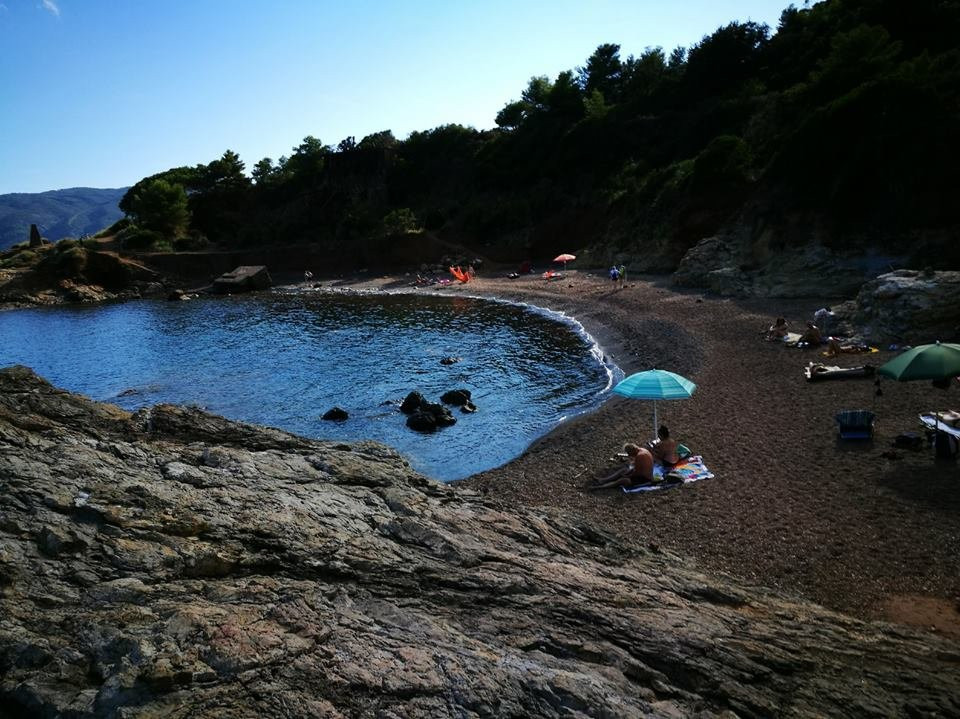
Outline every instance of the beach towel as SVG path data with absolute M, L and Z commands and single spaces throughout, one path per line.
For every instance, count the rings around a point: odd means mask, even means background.
M 677 482 L 664 479 L 666 473 L 663 465 L 658 462 L 654 464 L 653 474 L 656 481 L 655 483 L 629 488 L 623 488 L 623 493 L 633 493 L 660 490 L 679 486 L 697 481 L 715 477 L 703 463 L 702 456 L 694 455 L 681 460 L 678 464 L 669 470 L 669 474 L 675 477 L 679 477 L 682 481 Z
M 840 353 L 847 354 L 879 353 L 879 349 L 878 348 L 865 345 L 841 345 Z M 822 352 L 821 355 L 827 357 L 837 356 L 828 349 Z
M 870 365 L 864 365 L 857 367 L 842 368 L 838 366 L 826 365 L 819 363 L 810 362 L 804 370 L 804 375 L 808 381 L 812 382 L 831 379 L 864 378 L 872 378 L 875 374 L 875 368 Z

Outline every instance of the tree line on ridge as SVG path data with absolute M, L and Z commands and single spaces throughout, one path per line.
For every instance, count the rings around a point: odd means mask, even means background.
M 128 218 L 116 229 L 131 249 L 243 248 L 311 243 L 349 254 L 355 245 L 423 231 L 451 238 L 493 258 L 514 259 L 563 249 L 592 247 L 597 256 L 645 257 L 648 269 L 670 269 L 697 240 L 735 227 L 772 226 L 779 244 L 821 242 L 838 251 L 901 247 L 919 238 L 926 265 L 957 263 L 960 250 L 951 238 L 958 226 L 956 157 L 960 156 L 960 48 L 960 2 L 952 0 L 826 0 L 811 6 L 785 8 L 775 31 L 755 22 L 730 22 L 688 49 L 649 48 L 624 58 L 619 44 L 601 44 L 581 66 L 551 78 L 538 76 L 496 114 L 496 128 L 484 130 L 448 124 L 398 139 L 388 130 L 331 145 L 309 135 L 285 157 L 260 159 L 250 170 L 232 150 L 207 164 L 174 168 L 139 181 L 119 203 Z

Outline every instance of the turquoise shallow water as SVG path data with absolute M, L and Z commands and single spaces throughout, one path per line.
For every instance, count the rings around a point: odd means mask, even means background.
M 595 406 L 607 396 L 616 369 L 604 363 L 599 351 L 576 324 L 522 306 L 465 298 L 444 298 L 409 295 L 340 295 L 288 291 L 256 296 L 199 299 L 187 302 L 142 301 L 100 306 L 0 311 L 0 365 L 25 364 L 58 386 L 131 409 L 162 402 L 197 405 L 232 419 L 274 426 L 315 438 L 352 440 L 373 439 L 392 445 L 408 457 L 415 468 L 440 480 L 458 479 L 508 461 L 565 418 Z M 453 407 L 458 423 L 428 436 L 408 429 L 398 407 L 405 394 L 416 389 L 435 402 L 448 389 L 469 388 L 480 411 L 466 416 Z M 347 410 L 351 418 L 339 424 L 320 420 L 322 414 L 335 405 Z M 446 367 L 439 361 L 447 355 L 463 359 Z

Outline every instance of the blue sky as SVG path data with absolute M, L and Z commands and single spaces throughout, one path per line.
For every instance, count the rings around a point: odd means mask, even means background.
M 731 20 L 766 22 L 774 29 L 787 0 L 557 0 L 549 1 L 501 0 L 432 0 L 332 2 L 313 0 L 0 0 L 0 192 L 36 192 L 75 186 L 120 187 L 171 167 L 210 162 L 229 148 L 239 154 L 249 169 L 259 158 L 284 156 L 308 134 L 334 145 L 344 138 L 389 129 L 398 137 L 451 122 L 489 129 L 503 104 L 519 97 L 531 75 L 554 76 L 582 64 L 600 43 L 620 43 L 622 57 L 639 54 L 647 47 L 688 47 Z

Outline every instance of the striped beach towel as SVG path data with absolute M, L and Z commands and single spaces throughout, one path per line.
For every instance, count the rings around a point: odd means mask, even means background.
M 623 488 L 624 493 L 630 493 L 652 491 L 669 488 L 691 483 L 699 480 L 713 478 L 714 476 L 704 464 L 701 456 L 695 455 L 686 458 L 672 468 L 669 473 L 675 477 L 680 477 L 683 481 L 677 482 L 664 479 L 665 473 L 664 467 L 659 463 L 655 463 L 653 475 L 656 481 L 651 484 L 630 488 Z

